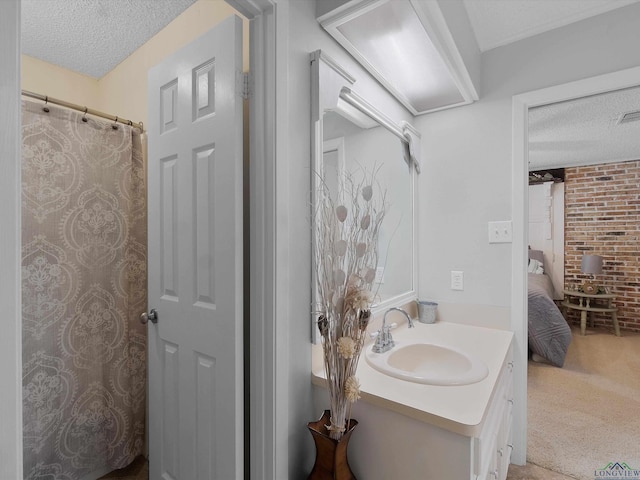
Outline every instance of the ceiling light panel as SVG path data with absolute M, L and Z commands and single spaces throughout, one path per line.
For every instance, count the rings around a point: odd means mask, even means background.
M 391 1 L 379 0 L 370 2 L 351 2 L 355 7 L 348 10 L 339 11 L 336 15 L 328 14 L 319 19 L 323 27 L 401 102 L 415 115 L 456 105 L 467 103 L 471 101 L 462 94 L 441 52 L 433 42 L 410 1 Z

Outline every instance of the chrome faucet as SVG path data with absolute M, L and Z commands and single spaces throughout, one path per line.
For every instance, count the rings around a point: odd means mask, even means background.
M 406 317 L 408 324 L 408 328 L 414 328 L 414 324 L 413 321 L 408 313 L 404 310 L 400 308 L 396 307 L 393 307 L 388 309 L 383 318 L 383 324 L 385 323 L 384 319 L 385 319 L 387 314 L 391 311 L 398 311 L 402 313 Z
M 375 353 L 383 353 L 389 350 L 395 346 L 395 343 L 390 332 L 392 325 L 387 325 L 386 318 L 389 312 L 394 311 L 398 311 L 404 314 L 408 321 L 409 328 L 413 328 L 414 326 L 413 322 L 407 312 L 400 308 L 392 307 L 386 311 L 383 317 L 383 323 L 380 330 L 377 333 L 375 342 L 372 349 Z

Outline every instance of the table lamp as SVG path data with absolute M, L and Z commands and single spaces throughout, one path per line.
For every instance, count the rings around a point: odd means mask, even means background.
M 602 273 L 603 257 L 596 255 L 583 255 L 581 263 L 581 272 L 584 274 L 590 274 L 591 278 L 588 280 L 584 280 L 582 287 L 583 293 L 594 294 L 598 294 L 598 287 L 594 282 L 594 275 L 600 274 Z

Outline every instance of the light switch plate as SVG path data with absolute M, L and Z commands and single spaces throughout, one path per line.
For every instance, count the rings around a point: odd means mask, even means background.
M 454 290 L 464 290 L 464 275 L 463 271 L 451 271 L 451 289 Z
M 488 233 L 489 243 L 512 243 L 512 221 L 492 221 L 488 223 Z

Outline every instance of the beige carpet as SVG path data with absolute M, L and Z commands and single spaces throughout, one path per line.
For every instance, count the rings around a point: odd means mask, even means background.
M 505 480 L 574 480 L 574 478 L 555 472 L 543 468 L 529 463 L 525 466 L 509 465 L 508 474 Z
M 529 361 L 528 402 L 528 462 L 582 480 L 594 480 L 596 470 L 604 468 L 609 462 L 623 462 L 635 469 L 640 468 L 640 335 L 622 331 L 622 337 L 616 337 L 608 329 L 587 329 L 587 336 L 581 336 L 578 329 L 572 328 L 573 337 L 563 369 Z

